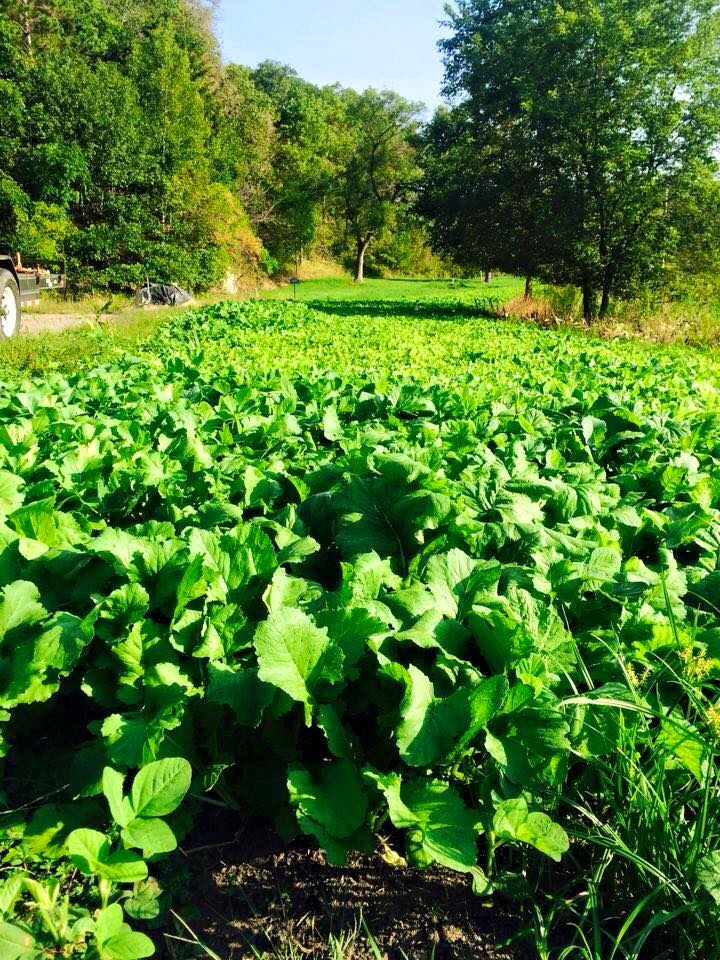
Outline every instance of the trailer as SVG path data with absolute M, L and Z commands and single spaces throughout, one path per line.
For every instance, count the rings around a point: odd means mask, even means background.
M 19 255 L 14 256 L 9 253 L 0 253 L 0 340 L 10 338 L 20 331 L 23 307 L 38 305 L 42 291 L 65 289 L 66 279 L 63 273 L 55 272 L 40 262 L 23 263 Z

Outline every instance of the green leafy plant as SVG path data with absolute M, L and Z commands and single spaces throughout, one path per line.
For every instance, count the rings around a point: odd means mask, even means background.
M 558 935 L 603 957 L 615 942 L 631 957 L 669 935 L 679 957 L 692 941 L 713 948 L 717 899 L 716 785 L 720 499 L 716 360 L 700 354 L 651 352 L 466 315 L 452 323 L 444 301 L 395 316 L 328 312 L 303 303 L 227 303 L 177 316 L 148 344 L 85 372 L 0 384 L 0 702 L 6 806 L 0 825 L 7 860 L 16 872 L 4 920 L 18 949 L 32 938 L 37 953 L 89 949 L 139 959 L 150 944 L 133 926 L 156 921 L 167 901 L 155 863 L 173 852 L 207 803 L 272 820 L 283 834 L 304 834 L 336 865 L 376 847 L 420 870 L 438 864 L 467 876 L 480 896 L 511 893 L 536 906 L 546 944 Z M 404 375 L 403 364 L 429 367 L 422 380 Z
M 174 812 L 182 801 L 190 786 L 191 778 L 191 765 L 182 758 L 159 760 L 142 768 L 134 779 L 130 796 L 123 796 L 124 775 L 110 768 L 105 768 L 102 782 L 103 792 L 108 802 L 113 819 L 121 829 L 121 838 L 126 847 L 141 849 L 145 858 L 171 852 L 176 848 L 177 842 L 172 830 L 162 818 Z

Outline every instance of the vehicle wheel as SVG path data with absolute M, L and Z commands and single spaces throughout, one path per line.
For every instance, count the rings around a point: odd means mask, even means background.
M 19 332 L 21 321 L 21 301 L 18 286 L 12 274 L 8 270 L 0 269 L 0 339 L 10 338 Z

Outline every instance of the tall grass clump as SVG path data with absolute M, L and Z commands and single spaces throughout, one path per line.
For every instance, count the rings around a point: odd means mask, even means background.
M 625 690 L 609 688 L 569 699 L 565 706 L 594 714 L 598 743 L 611 737 L 616 749 L 602 752 L 567 784 L 560 804 L 571 824 L 575 865 L 568 883 L 551 894 L 545 892 L 539 912 L 543 922 L 534 931 L 539 956 L 593 960 L 667 960 L 720 957 L 720 766 L 718 762 L 720 738 L 720 703 L 717 692 L 719 631 L 699 643 L 672 621 L 672 641 L 666 649 L 627 652 L 618 647 L 610 651 L 625 680 Z M 551 942 L 563 945 L 554 953 L 545 952 Z

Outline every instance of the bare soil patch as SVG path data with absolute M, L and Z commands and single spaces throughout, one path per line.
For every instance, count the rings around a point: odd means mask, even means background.
M 383 956 L 390 960 L 524 960 L 531 956 L 522 946 L 502 947 L 523 927 L 517 903 L 497 898 L 490 902 L 473 895 L 469 878 L 438 868 L 422 871 L 387 865 L 380 855 L 352 857 L 348 866 L 340 868 L 327 865 L 324 855 L 301 840 L 288 847 L 263 828 L 250 826 L 236 842 L 214 850 L 199 850 L 189 855 L 193 894 L 192 930 L 224 960 L 270 955 L 326 958 L 328 938 L 356 928 L 361 913 Z M 364 935 L 359 937 L 349 955 L 354 960 L 373 960 L 376 956 Z
M 22 316 L 21 334 L 30 335 L 46 332 L 51 332 L 55 333 L 87 324 L 91 324 L 94 319 L 93 315 L 86 313 L 39 313 L 35 314 L 26 312 Z

